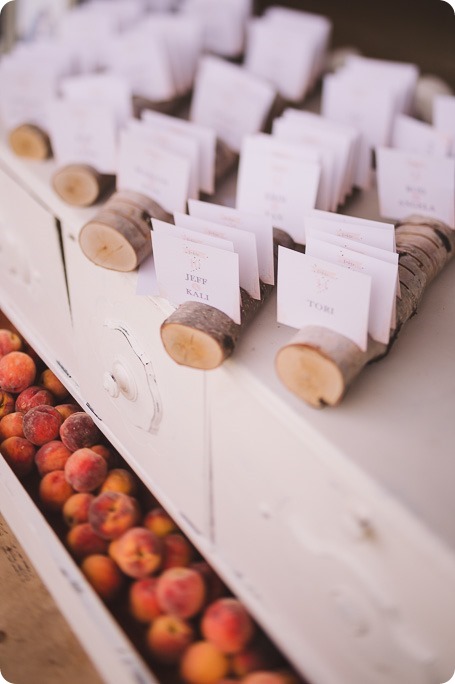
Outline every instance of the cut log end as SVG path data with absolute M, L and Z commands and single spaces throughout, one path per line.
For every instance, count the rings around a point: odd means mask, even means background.
M 85 256 L 97 265 L 113 270 L 125 272 L 134 270 L 138 265 L 138 256 L 130 242 L 124 235 L 114 228 L 95 219 L 90 222 L 83 227 L 79 236 L 79 244 Z
M 219 367 L 228 355 L 227 352 L 211 334 L 182 323 L 177 323 L 165 322 L 161 328 L 161 337 L 165 350 L 174 361 L 180 365 L 203 370 L 210 370 Z
M 14 153 L 21 157 L 38 160 L 44 160 L 48 158 L 52 155 L 50 139 L 46 132 L 36 125 L 30 124 L 23 124 L 10 131 L 8 136 L 9 144 Z
M 74 206 L 85 207 L 91 206 L 96 203 L 105 192 L 114 185 L 114 176 L 102 174 L 97 171 L 88 165 L 70 164 L 56 171 L 52 180 L 53 187 L 57 194 L 67 203 Z
M 346 388 L 343 375 L 335 362 L 316 349 L 302 344 L 296 343 L 287 345 L 279 350 L 276 357 L 276 371 L 284 385 L 292 392 L 315 408 L 322 408 L 327 405 L 334 406 L 340 402 L 345 392 Z

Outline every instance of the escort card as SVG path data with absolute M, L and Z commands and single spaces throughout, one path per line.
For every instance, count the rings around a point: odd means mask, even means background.
M 350 339 L 365 352 L 367 348 L 371 277 L 367 275 L 280 246 L 278 263 L 277 310 L 277 322 L 299 329 L 309 325 L 326 327 Z
M 181 11 L 186 12 L 193 16 L 197 17 L 204 27 L 204 51 L 227 57 L 239 57 L 243 52 L 245 40 L 245 27 L 246 19 L 251 12 L 251 0 L 184 0 L 181 6 Z
M 259 276 L 262 282 L 273 285 L 274 280 L 273 228 L 271 219 L 258 214 L 252 214 L 232 208 L 201 201 L 189 200 L 188 205 L 190 215 L 199 218 L 214 222 L 218 224 L 252 232 L 256 237 Z
M 232 318 L 236 323 L 240 324 L 239 267 L 238 255 L 235 253 L 181 239 L 164 233 L 152 233 L 152 241 L 155 267 L 160 295 L 176 305 L 189 301 L 208 304 L 222 311 Z
M 398 272 L 398 264 L 392 264 L 365 254 L 342 247 L 317 239 L 310 239 L 306 246 L 306 254 L 346 268 L 353 271 L 371 276 L 371 288 L 368 324 L 368 331 L 373 339 L 388 345 L 396 294 L 396 287 Z
M 260 289 L 256 240 L 254 233 L 241 230 L 229 226 L 225 226 L 184 214 L 174 213 L 174 220 L 177 227 L 188 229 L 227 240 L 233 243 L 235 252 L 239 255 L 239 272 L 240 286 L 244 288 L 250 295 L 253 299 L 260 299 Z
M 182 228 L 157 219 L 151 219 L 152 225 L 154 233 L 165 233 L 175 237 L 196 243 L 211 246 L 220 249 L 224 249 L 233 252 L 235 251 L 233 242 L 219 237 L 185 228 Z
M 400 150 L 384 148 L 379 148 L 376 153 L 377 163 L 377 180 L 380 212 L 382 216 L 392 219 L 403 219 L 413 214 L 417 214 L 441 220 L 451 227 L 455 228 L 455 159 L 407 153 Z
M 303 215 L 315 206 L 321 168 L 319 163 L 311 161 L 299 154 L 298 146 L 284 143 L 270 136 L 247 136 L 242 146 L 237 184 L 236 208 L 245 212 L 261 214 L 270 218 L 274 227 L 284 229 L 297 242 L 302 243 L 304 239 Z
M 200 61 L 195 81 L 189 117 L 191 121 L 212 128 L 220 139 L 236 152 L 240 152 L 244 136 L 261 131 L 275 98 L 275 91 L 271 85 L 248 72 L 242 67 L 212 56 L 204 56 Z
M 178 211 L 185 211 L 188 192 L 190 169 L 189 161 L 183 157 L 165 150 L 161 147 L 140 138 L 127 129 L 122 131 L 120 136 L 119 157 L 117 179 L 117 189 L 135 190 L 148 196 L 153 199 L 169 212 Z
M 47 106 L 49 101 L 56 97 L 56 77 L 53 69 L 42 70 L 40 64 L 34 66 L 26 61 L 3 57 L 0 63 L 0 117 L 6 129 L 11 129 L 24 123 L 30 123 L 41 126 L 46 131 L 48 124 L 47 117 L 48 113 Z
M 305 230 L 309 232 L 311 231 L 328 233 L 339 237 L 393 252 L 395 252 L 395 230 L 393 224 L 374 221 L 361 218 L 327 212 L 314 211 L 305 216 Z
M 124 125 L 128 119 L 132 116 L 132 96 L 131 89 L 125 79 L 119 76 L 108 73 L 97 73 L 95 74 L 83 74 L 66 78 L 61 81 L 59 85 L 60 92 L 66 100 L 75 100 L 79 101 L 104 103 L 109 105 L 115 113 L 118 126 Z
M 452 149 L 451 154 L 455 156 L 455 96 L 443 95 L 436 95 L 433 101 L 433 109 L 432 116 L 433 124 L 437 130 L 444 132 L 450 135 L 452 139 Z
M 401 114 L 395 117 L 393 125 L 390 146 L 407 152 L 437 156 L 447 156 L 451 154 L 452 139 L 450 135 L 436 128 L 429 124 L 406 115 Z
M 58 166 L 76 163 L 88 164 L 101 173 L 115 174 L 117 169 L 117 133 L 115 115 L 114 111 L 106 104 L 61 100 L 50 101 L 48 111 L 49 129 L 54 157 Z

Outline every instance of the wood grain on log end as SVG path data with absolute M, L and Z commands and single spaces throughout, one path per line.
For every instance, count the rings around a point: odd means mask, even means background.
M 113 213 L 106 211 L 99 214 L 83 227 L 79 235 L 79 244 L 86 257 L 96 264 L 112 270 L 126 272 L 134 270 L 144 258 L 151 253 L 151 240 L 149 235 L 148 239 L 127 220 Z
M 10 131 L 8 138 L 9 144 L 14 153 L 21 157 L 38 160 L 44 160 L 52 156 L 50 138 L 44 130 L 33 124 L 23 124 Z
M 113 188 L 115 179 L 114 176 L 99 173 L 92 166 L 81 164 L 70 164 L 56 171 L 52 179 L 52 184 L 55 191 L 65 202 L 71 205 L 81 207 L 89 207 L 96 203 L 109 189 Z

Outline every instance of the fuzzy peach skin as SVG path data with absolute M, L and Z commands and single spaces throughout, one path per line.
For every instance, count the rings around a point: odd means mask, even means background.
M 62 417 L 62 421 L 64 421 L 72 414 L 77 412 L 81 412 L 81 408 L 78 404 L 74 403 L 62 403 L 64 404 L 59 404 L 55 406 L 56 410 L 59 412 Z
M 158 603 L 156 593 L 156 589 L 158 580 L 157 577 L 146 577 L 134 581 L 130 586 L 128 598 L 128 605 L 129 613 L 138 621 L 142 623 L 149 623 L 163 613 Z
M 229 671 L 229 662 L 228 657 L 213 644 L 204 640 L 200 640 L 195 642 L 188 647 L 183 654 L 180 661 L 180 675 L 184 682 L 188 684 L 215 684 L 220 680 L 226 677 Z
M 299 678 L 293 673 L 287 670 L 280 671 L 268 670 L 261 670 L 250 673 L 242 679 L 242 684 L 298 684 Z
M 62 419 L 59 413 L 54 407 L 46 405 L 40 405 L 32 408 L 24 414 L 23 425 L 24 436 L 30 441 L 37 446 L 41 446 L 46 443 L 57 439 L 59 435 L 59 430 L 62 423 Z
M 32 472 L 34 464 L 34 460 L 36 448 L 30 441 L 23 437 L 12 436 L 0 443 L 0 452 L 13 471 L 19 478 L 24 477 Z
M 146 513 L 143 520 L 143 525 L 160 537 L 163 537 L 171 532 L 175 532 L 179 530 L 176 524 L 166 511 L 161 506 L 156 506 Z
M 42 476 L 49 472 L 57 470 L 64 470 L 65 465 L 71 453 L 60 440 L 52 440 L 39 448 L 35 455 L 35 462 L 39 475 Z
M 103 538 L 110 540 L 116 539 L 129 529 L 138 525 L 140 518 L 140 509 L 137 500 L 130 496 L 121 492 L 107 491 L 100 494 L 94 498 L 90 505 L 88 516 L 89 522 L 96 533 Z
M 11 351 L 0 359 L 0 389 L 10 392 L 18 394 L 29 386 L 33 384 L 36 376 L 36 364 L 30 355 L 20 351 Z
M 244 677 L 252 672 L 274 670 L 280 666 L 284 665 L 284 660 L 282 656 L 272 643 L 266 638 L 258 638 L 249 643 L 245 649 L 236 653 L 231 656 L 231 672 L 238 677 Z
M 252 638 L 255 632 L 255 624 L 243 605 L 239 600 L 233 597 L 223 597 L 215 601 L 205 608 L 201 621 L 201 631 L 204 638 L 214 644 L 222 651 L 227 654 L 234 654 L 244 649 Z
M 25 413 L 32 408 L 39 405 L 48 405 L 52 406 L 55 404 L 55 400 L 52 394 L 46 389 L 38 385 L 31 385 L 25 389 L 16 397 L 15 408 L 16 411 L 21 411 Z
M 108 556 L 101 554 L 94 554 L 85 557 L 81 563 L 81 570 L 96 593 L 106 602 L 110 602 L 117 597 L 124 584 L 124 577 L 115 562 Z
M 39 375 L 38 383 L 49 391 L 54 397 L 56 401 L 61 402 L 67 398 L 69 394 L 67 389 L 55 374 L 48 367 Z
M 39 484 L 39 498 L 45 508 L 52 511 L 61 511 L 65 503 L 74 493 L 73 489 L 66 480 L 63 470 L 55 470 L 45 474 L 42 478 Z
M 109 554 L 125 574 L 135 579 L 139 579 L 147 576 L 158 570 L 162 561 L 162 541 L 157 535 L 143 527 L 133 527 L 118 538 L 111 542 L 109 548 Z
M 209 564 L 204 559 L 190 563 L 190 567 L 198 571 L 201 575 L 204 581 L 206 590 L 206 605 L 227 594 L 228 590 L 226 586 L 219 576 Z
M 163 537 L 164 555 L 162 569 L 168 569 L 174 567 L 185 567 L 189 565 L 193 557 L 193 547 L 187 538 L 182 533 L 174 532 Z
M 4 356 L 12 351 L 18 351 L 22 349 L 22 341 L 18 334 L 10 330 L 6 329 L 0 329 L 0 357 Z
M 72 527 L 69 531 L 66 538 L 67 545 L 73 556 L 77 559 L 81 559 L 89 555 L 96 554 L 106 554 L 108 549 L 108 542 L 100 537 L 94 532 L 89 523 L 81 523 Z
M 90 503 L 95 498 L 93 494 L 86 492 L 79 492 L 73 494 L 65 503 L 62 510 L 63 518 L 66 524 L 70 527 L 72 527 L 79 524 L 88 522 L 88 514 Z
M 195 640 L 195 630 L 189 622 L 178 617 L 170 615 L 161 615 L 154 620 L 146 632 L 146 645 L 148 649 L 158 662 L 169 665 L 176 664 L 180 661 L 181 657 L 190 644 Z
M 62 424 L 60 430 L 60 437 L 63 442 L 72 452 L 85 447 L 90 447 L 100 442 L 101 438 L 101 433 L 91 417 L 83 411 L 72 413 Z
M 23 412 L 14 412 L 3 416 L 0 420 L 0 442 L 10 437 L 15 436 L 20 437 L 24 437 L 23 430 Z
M 195 616 L 203 607 L 205 599 L 205 585 L 200 573 L 193 569 L 186 567 L 175 567 L 163 571 L 158 579 L 157 592 L 157 596 L 159 604 L 163 612 L 169 613 L 185 619 Z
M 109 447 L 104 444 L 100 443 L 101 444 L 96 444 L 90 447 L 90 448 L 105 459 L 110 469 L 114 469 L 114 466 L 122 461 L 120 454 L 115 450 L 109 446 Z
M 0 390 L 0 418 L 12 413 L 15 412 L 15 400 L 12 394 L 4 390 Z
M 102 457 L 89 448 L 80 448 L 72 453 L 66 462 L 65 467 L 65 475 L 68 481 L 77 492 L 89 492 L 93 491 L 99 487 L 105 479 L 107 472 L 107 463 Z
M 137 481 L 134 475 L 129 471 L 124 468 L 112 468 L 107 474 L 106 478 L 100 488 L 100 492 L 119 492 L 133 497 L 137 492 L 138 488 Z

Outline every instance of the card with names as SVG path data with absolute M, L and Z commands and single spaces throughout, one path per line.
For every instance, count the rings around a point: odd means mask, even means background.
M 393 252 L 395 252 L 395 232 L 393 224 L 379 222 L 338 214 L 327 212 L 320 212 L 316 210 L 304 217 L 305 227 L 306 231 L 322 232 L 327 233 L 368 245 Z
M 240 324 L 239 267 L 238 255 L 233 252 L 185 240 L 163 233 L 152 231 L 152 241 L 155 267 L 160 295 L 175 305 L 188 301 L 198 302 L 212 306 L 222 311 L 232 318 L 236 323 Z
M 377 181 L 380 212 L 383 217 L 400 220 L 414 214 L 420 215 L 441 220 L 451 227 L 455 228 L 455 158 L 436 157 L 405 152 L 400 150 L 385 148 L 380 148 L 376 151 L 377 165 Z
M 248 72 L 240 66 L 219 58 L 207 55 L 201 58 L 195 81 L 189 119 L 198 124 L 212 128 L 220 139 L 235 152 L 240 152 L 244 137 L 257 132 L 262 129 L 275 98 L 276 91 L 269 83 Z
M 304 243 L 304 227 L 303 216 L 315 207 L 321 169 L 320 164 L 301 156 L 292 144 L 287 144 L 285 151 L 284 143 L 268 136 L 271 143 L 266 150 L 263 136 L 248 136 L 243 143 L 240 158 L 237 186 L 236 207 L 239 211 L 261 214 L 271 219 L 273 227 L 280 228 L 287 232 L 297 243 Z M 280 143 L 279 148 L 275 143 Z
M 44 71 L 21 60 L 14 60 L 3 57 L 0 63 L 0 118 L 3 125 L 8 130 L 25 123 L 31 123 L 43 127 L 46 131 L 48 124 L 48 102 L 56 96 L 56 78 L 53 70 Z
M 260 288 L 256 241 L 254 233 L 249 232 L 226 226 L 185 214 L 175 212 L 174 217 L 175 225 L 180 228 L 183 228 L 202 233 L 229 241 L 233 243 L 235 252 L 239 255 L 239 272 L 240 286 L 244 288 L 250 295 L 253 299 L 260 299 Z
M 80 74 L 62 79 L 59 84 L 59 90 L 65 99 L 91 102 L 108 103 L 115 113 L 118 126 L 125 124 L 128 119 L 132 116 L 132 96 L 131 89 L 126 80 L 120 76 L 109 73 L 98 73 L 94 74 Z
M 233 208 L 195 200 L 188 200 L 189 215 L 234 228 L 255 233 L 256 239 L 259 275 L 262 282 L 273 285 L 275 280 L 274 275 L 273 229 L 271 220 L 263 215 L 243 212 Z
M 53 100 L 49 105 L 48 113 L 49 129 L 53 152 L 57 165 L 62 166 L 75 163 L 88 164 L 99 172 L 109 174 L 115 174 L 117 169 L 117 128 L 115 114 L 112 108 L 105 104 L 65 100 Z
M 413 153 L 424 154 L 436 156 L 447 156 L 451 154 L 452 139 L 450 135 L 438 129 L 427 123 L 406 115 L 400 114 L 395 117 L 393 125 L 390 146 L 394 148 Z
M 190 164 L 187 158 L 170 152 L 151 142 L 145 141 L 126 129 L 120 133 L 119 159 L 117 177 L 117 190 L 133 190 L 146 195 L 154 200 L 169 212 L 186 210 L 190 172 Z
M 436 95 L 433 101 L 432 121 L 435 128 L 450 135 L 452 139 L 452 149 L 451 154 L 455 157 L 455 96 L 445 95 Z
M 396 285 L 398 273 L 398 263 L 392 264 L 380 259 L 317 239 L 310 239 L 306 247 L 306 254 L 346 268 L 353 271 L 371 276 L 371 288 L 368 324 L 368 331 L 372 338 L 385 344 L 389 343 L 390 330 L 393 320 L 392 316 L 394 309 L 396 293 Z
M 370 302 L 371 276 L 351 270 L 299 252 L 279 246 L 278 258 L 277 309 L 277 322 L 299 329 L 311 324 L 328 328 L 350 339 L 363 351 L 367 349 L 369 308 Z

